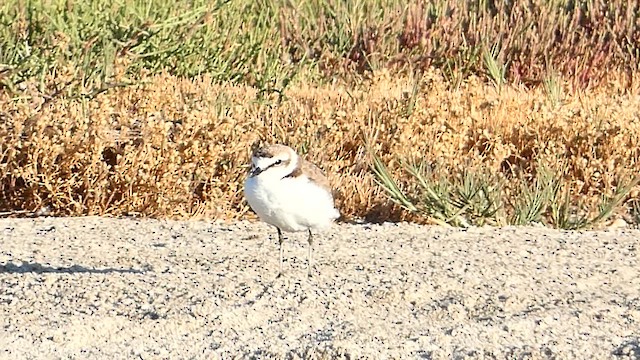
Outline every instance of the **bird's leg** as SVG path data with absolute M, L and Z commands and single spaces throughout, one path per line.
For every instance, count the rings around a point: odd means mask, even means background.
M 278 227 L 277 229 L 279 241 L 279 272 L 278 277 L 282 276 L 283 272 L 283 255 L 284 251 L 283 247 L 284 239 L 282 233 L 282 232 Z
M 309 234 L 308 241 L 308 246 L 309 244 L 308 251 L 308 277 L 312 277 L 312 257 L 313 241 L 313 237 L 312 233 L 310 229 L 308 229 Z

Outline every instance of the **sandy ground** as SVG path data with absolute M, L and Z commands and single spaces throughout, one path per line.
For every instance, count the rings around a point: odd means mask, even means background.
M 541 228 L 474 228 L 467 230 L 400 224 L 368 225 L 340 225 L 318 235 L 315 254 L 317 275 L 309 280 L 306 275 L 306 238 L 303 233 L 288 236 L 285 259 L 285 276 L 277 279 L 278 253 L 274 230 L 258 222 L 216 223 L 93 218 L 0 219 L 0 358 L 20 359 L 165 358 L 355 358 L 640 358 L 640 290 L 639 231 L 565 232 Z

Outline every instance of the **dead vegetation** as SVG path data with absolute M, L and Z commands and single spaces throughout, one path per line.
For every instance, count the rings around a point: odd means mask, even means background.
M 287 101 L 266 100 L 252 87 L 229 84 L 217 85 L 208 78 L 189 80 L 166 74 L 149 78 L 149 84 L 113 89 L 92 99 L 41 99 L 15 99 L 5 94 L 2 98 L 2 148 L 0 209 L 33 211 L 48 207 L 54 215 L 132 215 L 167 217 L 239 218 L 248 212 L 241 191 L 251 145 L 258 140 L 287 143 L 320 164 L 328 173 L 338 191 L 338 206 L 346 217 L 362 217 L 372 220 L 426 219 L 406 213 L 389 201 L 371 171 L 371 154 L 379 156 L 402 188 L 411 189 L 411 179 L 399 162 L 425 164 L 438 171 L 438 175 L 453 179 L 464 171 L 493 174 L 503 181 L 505 201 L 513 198 L 518 187 L 535 179 L 538 166 L 551 166 L 559 172 L 573 204 L 595 209 L 603 195 L 613 195 L 621 180 L 639 170 L 640 102 L 637 97 L 604 90 L 566 94 L 560 104 L 554 104 L 542 88 L 525 91 L 507 86 L 500 91 L 474 77 L 453 91 L 437 72 L 428 72 L 418 79 L 392 76 L 382 71 L 360 86 L 296 84 L 285 93 Z M 625 199 L 637 197 L 637 187 Z M 516 207 L 506 207 L 504 211 L 513 212 Z
M 634 223 L 640 216 L 636 186 L 627 187 L 639 169 L 639 110 L 638 88 L 640 28 L 638 3 L 619 1 L 471 1 L 405 2 L 392 0 L 375 2 L 330 1 L 320 2 L 193 2 L 157 1 L 152 8 L 137 2 L 119 4 L 98 0 L 86 2 L 7 1 L 0 10 L 0 114 L 0 214 L 131 215 L 162 217 L 238 218 L 248 213 L 241 191 L 250 146 L 258 140 L 287 143 L 323 166 L 339 190 L 338 203 L 345 217 L 362 217 L 372 220 L 400 220 L 431 221 L 435 217 L 447 223 L 523 223 L 548 220 L 551 225 L 569 228 L 597 218 L 607 199 L 619 199 L 614 213 L 626 213 Z M 436 213 L 406 212 L 389 198 L 372 168 L 376 156 L 411 204 L 425 204 L 424 189 L 451 186 L 449 205 L 440 197 L 428 199 L 441 208 Z M 487 195 L 471 203 L 464 187 Z M 548 198 L 540 211 L 541 193 Z M 540 177 L 540 168 L 550 173 Z

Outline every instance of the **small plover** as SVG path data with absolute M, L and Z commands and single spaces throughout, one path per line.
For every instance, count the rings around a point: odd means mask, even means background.
M 282 275 L 283 253 L 283 239 L 282 231 L 293 232 L 308 231 L 308 277 L 312 274 L 312 256 L 313 238 L 312 229 L 319 229 L 327 227 L 341 215 L 334 205 L 334 201 L 331 187 L 327 178 L 317 166 L 301 158 L 292 148 L 282 145 L 269 145 L 257 149 L 253 152 L 251 160 L 252 166 L 245 183 L 244 194 L 250 206 L 261 220 L 276 227 L 279 239 L 280 253 L 280 264 L 278 277 Z

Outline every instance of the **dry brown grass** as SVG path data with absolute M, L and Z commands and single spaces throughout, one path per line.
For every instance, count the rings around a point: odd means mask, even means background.
M 613 86 L 586 92 L 567 92 L 562 102 L 554 107 L 542 88 L 527 90 L 505 87 L 500 92 L 474 77 L 453 89 L 435 70 L 419 78 L 396 77 L 380 71 L 369 81 L 358 86 L 305 83 L 291 84 L 283 101 L 261 98 L 254 88 L 237 85 L 215 85 L 206 77 L 193 81 L 169 75 L 153 76 L 143 85 L 112 89 L 91 99 L 56 97 L 48 100 L 35 96 L 15 99 L 6 94 L 0 95 L 0 154 L 0 211 L 37 211 L 47 206 L 54 215 L 136 215 L 179 218 L 192 217 L 235 219 L 249 212 L 241 192 L 251 145 L 259 140 L 289 144 L 326 169 L 338 192 L 338 205 L 344 215 L 372 220 L 396 220 L 410 217 L 389 201 L 375 182 L 365 144 L 367 139 L 398 178 L 404 174 L 397 160 L 422 160 L 442 166 L 453 176 L 459 169 L 485 169 L 504 175 L 508 189 L 517 186 L 519 174 L 533 174 L 536 164 L 567 164 L 564 178 L 572 184 L 573 196 L 591 204 L 614 189 L 617 174 L 640 171 L 640 98 L 622 94 Z M 420 91 L 412 98 L 415 83 Z

